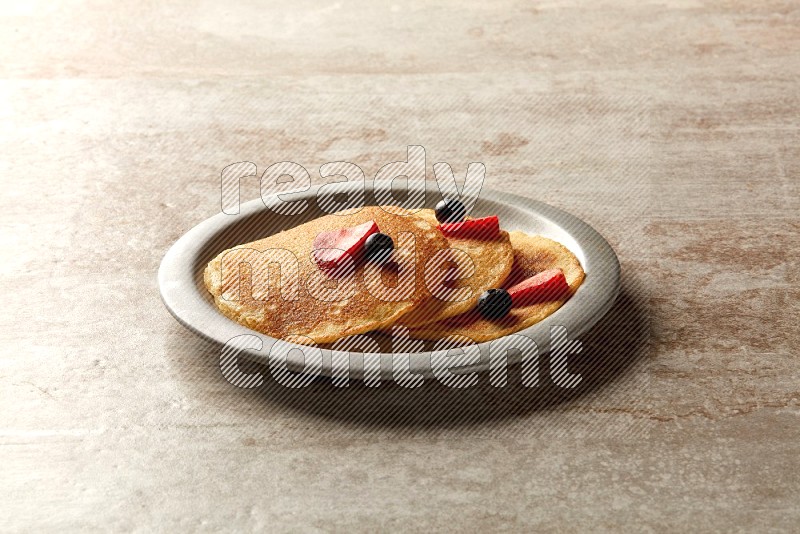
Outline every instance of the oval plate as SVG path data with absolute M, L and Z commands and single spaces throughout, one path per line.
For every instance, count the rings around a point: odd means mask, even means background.
M 308 208 L 300 215 L 279 215 L 267 207 L 275 199 L 258 199 L 242 204 L 239 215 L 217 214 L 188 231 L 171 247 L 162 260 L 158 274 L 160 292 L 167 309 L 183 325 L 194 332 L 222 346 L 234 337 L 248 335 L 260 337 L 261 350 L 246 349 L 239 355 L 263 363 L 268 363 L 270 352 L 277 340 L 232 321 L 219 312 L 203 283 L 203 271 L 207 263 L 220 252 L 233 246 L 253 241 L 327 214 L 316 205 L 318 186 L 290 196 L 291 200 L 308 199 Z M 471 214 L 475 217 L 498 215 L 504 230 L 520 230 L 530 234 L 540 234 L 563 244 L 577 256 L 586 274 L 585 280 L 573 296 L 557 311 L 542 321 L 520 332 L 534 340 L 542 354 L 550 350 L 550 327 L 564 326 L 570 339 L 581 336 L 610 309 L 619 292 L 620 268 L 616 254 L 604 238 L 588 224 L 561 210 L 540 202 L 515 195 L 484 189 Z M 363 356 L 322 348 L 322 375 L 331 376 L 331 361 L 350 358 L 350 377 L 360 379 L 364 377 Z M 447 357 L 447 351 L 427 351 L 410 354 L 410 372 L 431 377 L 431 359 Z M 304 369 L 305 359 L 298 345 L 281 343 L 275 346 L 290 368 Z M 491 342 L 477 344 L 481 358 L 476 363 L 449 369 L 456 374 L 488 370 Z M 325 195 L 362 191 L 362 183 L 343 183 L 325 185 Z M 376 205 L 374 192 L 391 190 L 391 182 L 366 182 L 366 205 Z M 436 182 L 426 182 L 425 207 L 433 208 L 442 197 Z M 382 375 L 391 376 L 393 357 L 392 353 L 380 353 Z M 526 356 L 512 350 L 507 362 L 516 363 Z

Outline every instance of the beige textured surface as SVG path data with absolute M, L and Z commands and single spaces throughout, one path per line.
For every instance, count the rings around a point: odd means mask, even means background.
M 800 7 L 796 1 L 697 0 L 556 2 L 449 2 L 437 8 L 413 3 L 173 3 L 170 7 L 62 2 L 0 5 L 0 164 L 5 186 L 0 213 L 4 312 L 0 317 L 0 471 L 0 530 L 169 530 L 256 529 L 285 531 L 405 529 L 496 530 L 788 531 L 800 523 L 800 379 L 797 251 L 800 245 Z M 168 246 L 192 225 L 219 211 L 218 174 L 229 163 L 250 159 L 260 167 L 289 158 L 315 172 L 325 161 L 352 160 L 371 177 L 382 164 L 401 159 L 412 142 L 428 148 L 428 164 L 447 160 L 461 176 L 470 160 L 486 163 L 488 187 L 516 192 L 565 208 L 596 226 L 615 246 L 624 267 L 623 293 L 611 314 L 584 341 L 583 359 L 569 362 L 588 377 L 574 393 L 542 386 L 488 387 L 457 391 L 429 385 L 416 389 L 313 386 L 303 391 L 286 391 L 269 381 L 259 390 L 236 390 L 220 376 L 216 351 L 180 327 L 161 306 L 155 283 L 157 265 Z M 242 197 L 256 197 L 258 185 L 247 183 Z

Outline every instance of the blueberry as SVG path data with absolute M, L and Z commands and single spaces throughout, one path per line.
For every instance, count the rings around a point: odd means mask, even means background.
M 512 301 L 511 297 L 507 291 L 503 289 L 489 289 L 480 296 L 478 302 L 478 311 L 485 319 L 499 319 L 508 314 L 512 306 Z
M 459 200 L 451 199 L 444 199 L 435 206 L 435 215 L 439 223 L 453 223 L 462 222 L 466 215 L 466 210 L 463 204 Z
M 394 246 L 393 240 L 388 235 L 381 233 L 374 233 L 367 238 L 365 242 L 365 257 L 369 260 L 379 262 L 383 262 L 390 256 Z

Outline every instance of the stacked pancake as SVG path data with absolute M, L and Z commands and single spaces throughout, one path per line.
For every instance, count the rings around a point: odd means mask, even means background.
M 432 209 L 414 213 L 394 207 L 372 206 L 325 216 L 280 233 L 223 251 L 206 266 L 204 282 L 220 311 L 232 320 L 272 337 L 302 344 L 326 344 L 351 335 L 387 329 L 396 324 L 408 328 L 412 338 L 435 340 L 454 335 L 465 336 L 481 343 L 524 329 L 548 316 L 565 303 L 583 281 L 584 273 L 578 260 L 566 247 L 552 240 L 519 232 L 452 232 L 439 223 Z M 478 303 L 487 290 L 500 287 L 513 292 L 522 282 L 558 269 L 563 290 L 535 299 L 515 299 L 513 306 L 498 318 L 486 313 Z M 364 253 L 364 240 L 353 240 L 347 254 L 339 254 L 335 262 L 326 261 L 315 247 L 326 234 L 370 227 L 391 238 L 392 248 L 378 261 Z

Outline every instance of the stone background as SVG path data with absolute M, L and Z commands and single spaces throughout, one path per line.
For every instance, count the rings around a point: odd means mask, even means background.
M 0 4 L 0 166 L 4 187 L 0 214 L 4 313 L 0 314 L 0 482 L 4 489 L 0 525 L 3 531 L 58 530 L 467 530 L 790 531 L 800 520 L 798 265 L 800 218 L 800 2 L 720 0 L 387 3 L 363 2 L 174 2 L 167 6 L 111 2 L 37 2 Z M 408 143 L 426 146 L 429 164 L 447 160 L 461 176 L 470 160 L 487 164 L 487 186 L 543 200 L 582 217 L 607 237 L 619 254 L 624 271 L 622 293 L 613 311 L 584 339 L 584 358 L 576 364 L 588 379 L 570 393 L 552 387 L 456 390 L 437 387 L 334 390 L 324 381 L 299 392 L 268 384 L 257 390 L 236 390 L 220 375 L 217 350 L 181 328 L 161 305 L 156 284 L 157 265 L 170 244 L 192 226 L 219 211 L 219 172 L 228 163 L 298 161 L 313 172 L 326 161 L 351 160 L 372 176 L 383 164 L 404 158 Z M 243 187 L 243 199 L 258 196 L 257 183 Z

